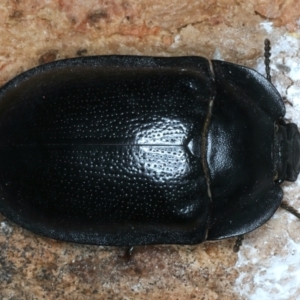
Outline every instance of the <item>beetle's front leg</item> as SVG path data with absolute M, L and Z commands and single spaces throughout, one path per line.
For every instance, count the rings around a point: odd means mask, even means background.
M 300 213 L 294 208 L 287 203 L 288 202 L 282 201 L 281 205 L 280 203 L 281 208 L 282 208 L 289 212 L 295 216 L 299 219 L 300 219 Z

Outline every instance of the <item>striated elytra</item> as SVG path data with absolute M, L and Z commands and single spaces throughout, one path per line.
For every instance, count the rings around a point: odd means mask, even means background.
M 98 56 L 62 60 L 36 67 L 14 78 L 0 90 L 0 212 L 15 223 L 38 234 L 52 238 L 72 242 L 104 245 L 189 244 L 241 235 L 251 231 L 265 223 L 275 212 L 282 200 L 283 194 L 279 184 L 286 180 L 295 182 L 300 169 L 300 136 L 296 124 L 284 122 L 285 108 L 280 95 L 270 82 L 254 70 L 231 63 L 197 57 L 166 58 L 125 56 Z

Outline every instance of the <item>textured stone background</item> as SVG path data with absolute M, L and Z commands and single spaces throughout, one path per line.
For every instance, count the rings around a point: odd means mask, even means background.
M 262 54 L 264 37 L 269 37 L 272 42 L 272 70 L 273 82 L 283 97 L 287 98 L 294 106 L 287 106 L 286 118 L 300 124 L 300 64 L 299 45 L 300 32 L 299 25 L 300 5 L 298 0 L 210 0 L 206 1 L 178 0 L 90 0 L 20 0 L 16 1 L 2 0 L 0 6 L 0 85 L 22 72 L 41 63 L 81 55 L 114 54 L 158 55 L 162 56 L 199 55 L 226 60 L 252 67 L 264 73 Z M 128 262 L 124 257 L 124 249 L 120 248 L 77 245 L 55 241 L 35 235 L 18 227 L 0 214 L 0 299 L 205 299 L 300 299 L 300 276 L 298 268 L 300 260 L 300 221 L 280 209 L 273 218 L 265 225 L 245 237 L 244 245 L 238 255 L 232 252 L 233 240 L 206 243 L 196 246 L 146 246 L 136 247 L 132 259 Z M 284 184 L 285 199 L 299 209 L 300 181 Z

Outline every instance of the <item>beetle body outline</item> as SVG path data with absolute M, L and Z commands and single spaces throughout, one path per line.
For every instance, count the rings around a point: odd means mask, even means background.
M 284 123 L 285 108 L 281 97 L 270 82 L 254 70 L 227 62 L 211 61 L 201 57 L 182 57 L 170 58 L 123 56 L 98 56 L 77 58 L 57 61 L 34 68 L 14 78 L 0 90 L 0 211 L 14 222 L 34 232 L 52 238 L 73 242 L 116 246 L 148 244 L 196 244 L 204 241 L 231 237 L 249 232 L 265 223 L 275 212 L 281 202 L 283 194 L 279 184 L 285 180 L 295 180 L 299 172 L 300 135 L 295 124 Z

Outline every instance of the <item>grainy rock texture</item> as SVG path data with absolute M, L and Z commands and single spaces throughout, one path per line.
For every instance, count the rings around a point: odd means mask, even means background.
M 256 59 L 262 52 L 261 45 L 266 33 L 259 24 L 265 19 L 272 20 L 279 25 L 285 25 L 289 28 L 295 27 L 298 16 L 296 7 L 298 0 L 290 1 L 276 1 L 276 6 L 269 0 L 236 1 L 232 0 L 187 1 L 177 0 L 170 1 L 146 0 L 93 0 L 89 1 L 81 0 L 31 0 L 15 1 L 5 0 L 0 2 L 0 32 L 1 46 L 0 53 L 1 85 L 13 76 L 42 62 L 81 55 L 110 54 L 181 55 L 204 55 L 211 58 L 215 55 L 221 55 L 223 59 L 254 65 Z
M 37 65 L 59 59 L 85 55 L 124 54 L 165 56 L 198 55 L 222 59 L 256 68 L 263 72 L 263 40 L 268 36 L 274 45 L 272 69 L 273 81 L 280 93 L 292 103 L 293 107 L 287 105 L 287 117 L 300 125 L 299 29 L 298 24 L 300 9 L 298 0 L 210 0 L 206 1 L 184 0 L 25 0 L 14 1 L 2 0 L 0 6 L 0 86 L 21 72 Z M 233 240 L 206 243 L 196 246 L 182 246 L 166 245 L 136 247 L 130 261 L 124 257 L 125 249 L 121 248 L 78 245 L 55 241 L 35 235 L 22 229 L 0 215 L 0 299 L 184 299 L 296 299 L 300 297 L 298 266 L 300 258 L 299 221 L 280 210 L 268 223 L 247 236 L 239 255 L 232 252 Z M 300 193 L 299 184 L 285 184 L 285 198 L 297 207 Z

